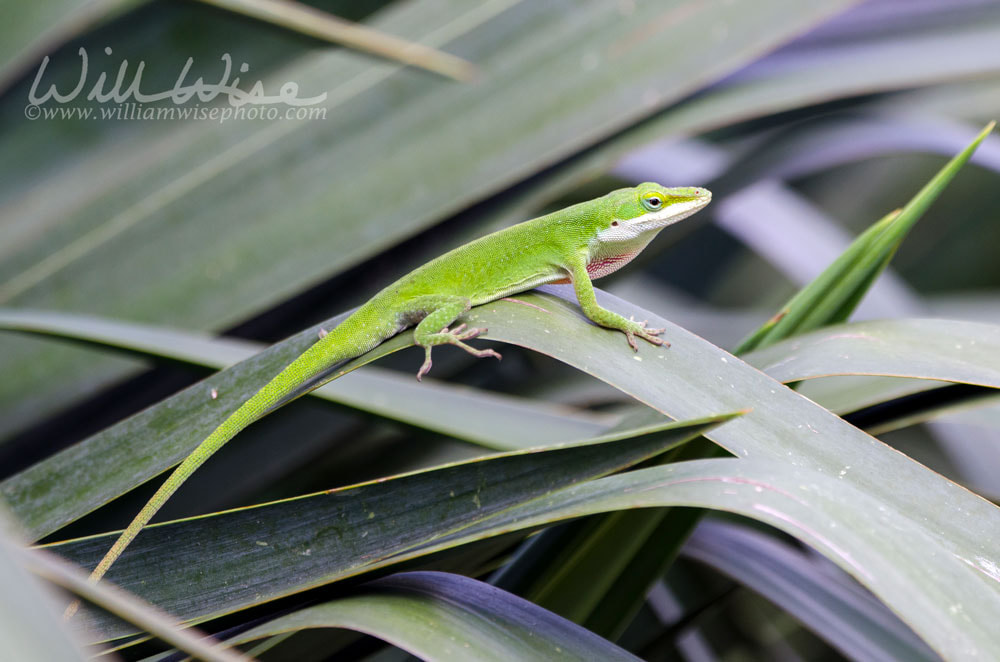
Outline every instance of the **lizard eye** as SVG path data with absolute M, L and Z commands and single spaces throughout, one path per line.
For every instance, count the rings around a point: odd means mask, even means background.
M 663 204 L 663 199 L 660 194 L 653 192 L 648 192 L 642 195 L 641 200 L 642 203 L 645 208 L 650 211 L 655 211 L 661 208 Z

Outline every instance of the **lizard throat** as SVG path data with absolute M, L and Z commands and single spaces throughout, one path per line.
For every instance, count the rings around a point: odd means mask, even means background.
M 594 256 L 587 265 L 586 269 L 591 279 L 596 279 L 611 274 L 627 264 L 639 253 L 639 250 L 615 255 Z
M 587 264 L 586 269 L 591 280 L 597 279 L 610 274 L 624 266 L 630 262 L 637 255 L 639 251 L 635 251 L 618 255 L 604 256 L 594 258 Z M 550 282 L 553 284 L 570 284 L 572 281 L 568 278 L 562 278 Z

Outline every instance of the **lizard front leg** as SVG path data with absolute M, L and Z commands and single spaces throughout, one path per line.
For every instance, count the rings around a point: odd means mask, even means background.
M 478 350 L 463 342 L 487 332 L 487 328 L 467 328 L 464 323 L 452 329 L 447 327 L 471 307 L 471 302 L 467 297 L 441 295 L 421 297 L 413 302 L 414 307 L 427 314 L 414 330 L 414 339 L 417 344 L 425 349 L 425 360 L 417 374 L 418 382 L 432 368 L 431 351 L 434 346 L 445 344 L 454 345 L 479 358 L 494 357 L 501 360 L 501 355 L 492 349 Z
M 618 330 L 625 334 L 628 342 L 634 351 L 639 351 L 635 338 L 639 337 L 655 345 L 669 346 L 669 343 L 657 336 L 663 333 L 666 329 L 647 329 L 645 321 L 641 322 L 625 318 L 614 312 L 601 307 L 597 302 L 592 282 L 586 268 L 586 262 L 581 259 L 569 267 L 570 277 L 579 303 L 583 311 L 588 318 L 598 324 L 607 328 Z

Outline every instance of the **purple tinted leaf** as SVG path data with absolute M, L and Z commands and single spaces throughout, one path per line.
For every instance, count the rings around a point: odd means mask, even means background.
M 697 528 L 681 552 L 685 556 L 709 565 L 760 594 L 786 611 L 831 645 L 852 659 L 890 662 L 894 660 L 935 660 L 939 659 L 912 631 L 872 595 L 858 586 L 848 575 L 828 561 L 746 526 L 720 521 L 704 520 Z
M 342 627 L 371 634 L 425 659 L 506 660 L 599 660 L 635 662 L 640 659 L 621 648 L 566 619 L 512 594 L 480 581 L 449 573 L 424 571 L 397 574 L 365 584 L 354 595 L 293 613 L 257 627 L 240 636 L 238 641 L 243 642 L 283 632 L 312 627 Z

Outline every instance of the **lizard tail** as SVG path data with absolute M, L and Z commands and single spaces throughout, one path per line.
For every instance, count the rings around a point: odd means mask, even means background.
M 169 476 L 121 534 L 90 575 L 90 582 L 99 580 L 170 497 L 203 463 L 238 433 L 272 409 L 305 392 L 303 385 L 308 384 L 309 391 L 325 382 L 316 378 L 337 364 L 364 353 L 395 333 L 396 328 L 377 328 L 370 319 L 359 319 L 357 313 L 335 328 L 291 363 L 219 425 Z M 72 615 L 73 610 L 67 610 L 67 617 Z

